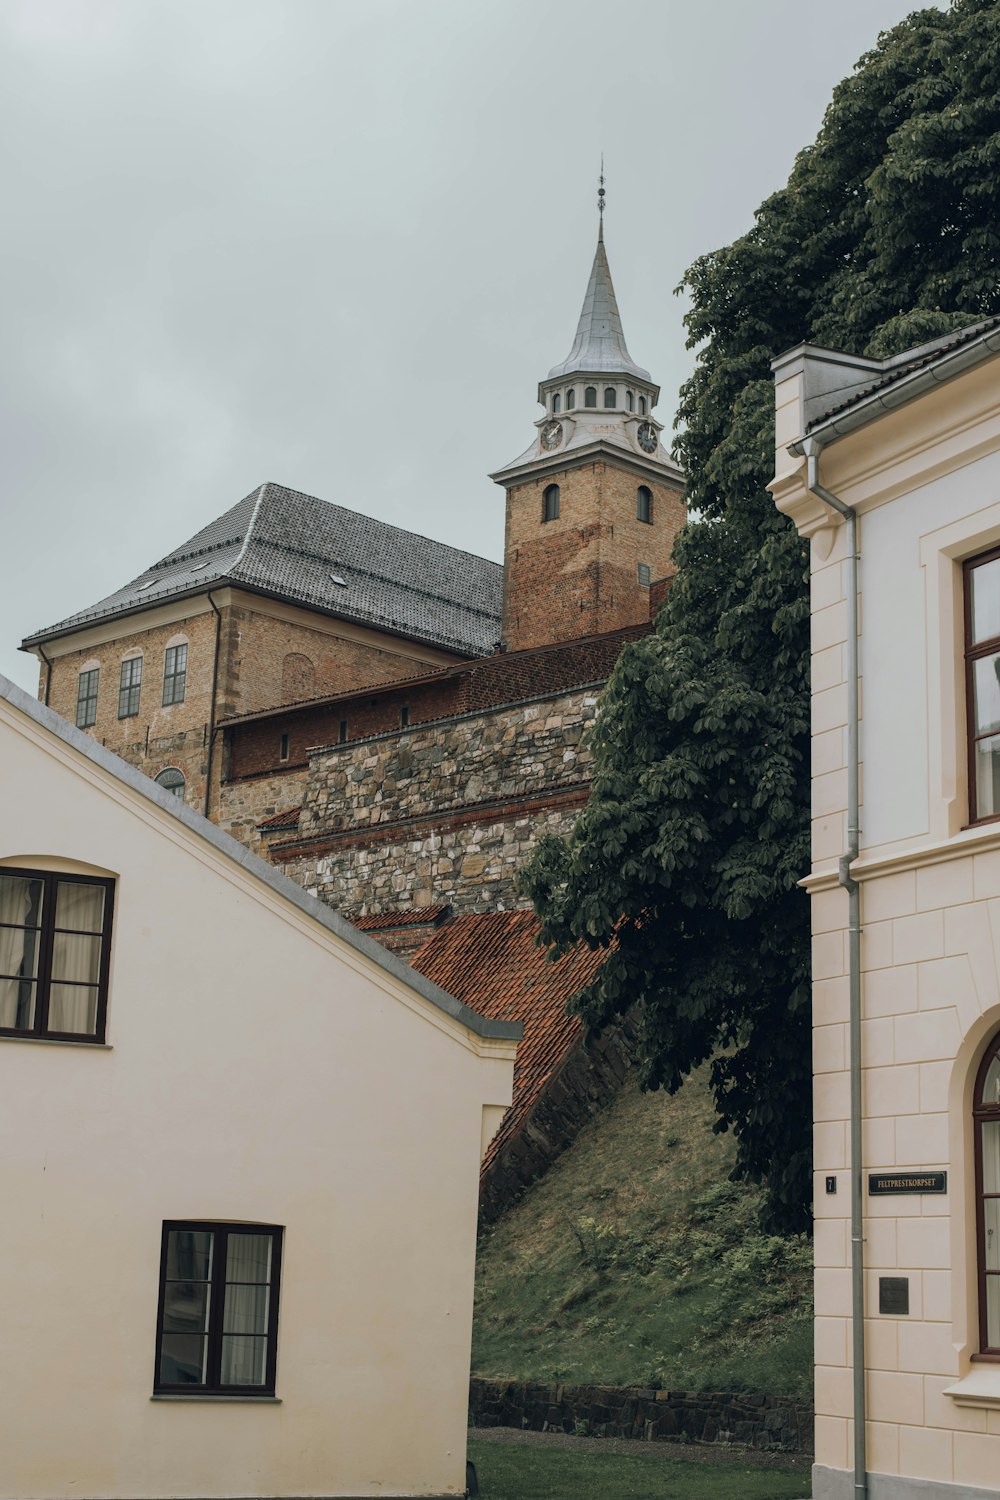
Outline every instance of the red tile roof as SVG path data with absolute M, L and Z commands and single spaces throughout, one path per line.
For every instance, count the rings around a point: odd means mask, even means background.
M 273 831 L 284 829 L 297 829 L 302 805 L 296 805 L 273 815 L 263 820 L 256 825 L 258 830 Z
M 377 914 L 370 914 L 362 916 L 350 916 L 351 923 L 360 931 L 374 931 L 385 930 L 412 925 L 427 925 L 436 923 L 450 912 L 450 906 L 446 904 L 411 908 L 404 910 L 396 909 Z
M 412 967 L 487 1018 L 519 1020 L 524 1026 L 524 1038 L 518 1045 L 514 1076 L 513 1101 L 489 1147 L 481 1168 L 485 1173 L 527 1122 L 545 1089 L 583 1037 L 582 1022 L 566 1013 L 567 1002 L 595 977 L 607 954 L 604 950 L 592 951 L 582 944 L 553 963 L 536 943 L 540 924 L 532 911 L 516 911 L 460 915 L 429 939 L 411 960 Z

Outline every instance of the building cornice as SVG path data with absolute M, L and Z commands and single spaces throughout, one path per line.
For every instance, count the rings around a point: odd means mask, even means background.
M 862 856 L 851 865 L 851 876 L 860 883 L 990 852 L 1000 849 L 1000 820 L 991 823 L 965 829 L 951 837 L 908 846 L 903 849 L 878 855 Z M 816 869 L 798 883 L 810 895 L 837 888 L 839 884 L 839 868 L 834 865 Z
M 603 461 L 646 478 L 652 478 L 683 489 L 687 481 L 682 471 L 674 465 L 632 453 L 605 439 L 598 439 L 568 450 L 561 450 L 522 462 L 518 461 L 488 475 L 494 482 L 505 489 L 575 468 Z

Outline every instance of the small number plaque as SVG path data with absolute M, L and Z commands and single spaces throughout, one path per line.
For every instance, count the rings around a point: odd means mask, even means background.
M 909 1280 L 904 1277 L 879 1277 L 879 1314 L 898 1315 L 909 1315 Z
M 908 1172 L 874 1173 L 869 1174 L 869 1194 L 873 1196 L 896 1194 L 943 1194 L 947 1192 L 947 1173 L 943 1171 L 912 1171 Z

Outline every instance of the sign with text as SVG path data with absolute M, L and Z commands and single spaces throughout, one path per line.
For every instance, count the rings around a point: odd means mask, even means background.
M 908 1171 L 900 1172 L 869 1173 L 869 1194 L 873 1196 L 896 1194 L 943 1194 L 947 1192 L 947 1173 L 943 1171 Z

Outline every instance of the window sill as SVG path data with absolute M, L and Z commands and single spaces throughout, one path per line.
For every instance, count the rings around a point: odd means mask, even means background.
M 982 1363 L 978 1363 L 966 1377 L 945 1389 L 944 1394 L 950 1396 L 957 1405 L 995 1409 L 1000 1409 L 1000 1366 Z
M 259 1404 L 282 1404 L 282 1399 L 273 1395 L 244 1395 L 228 1393 L 195 1392 L 189 1393 L 153 1393 L 149 1399 L 155 1402 L 193 1402 L 217 1404 L 224 1403 Z
M 106 1042 L 79 1040 L 73 1040 L 66 1038 L 26 1035 L 20 1035 L 0 1034 L 0 1043 L 38 1044 L 49 1047 L 58 1046 L 76 1048 L 92 1051 L 108 1051 L 113 1050 L 113 1045 Z

